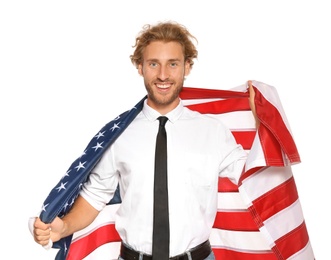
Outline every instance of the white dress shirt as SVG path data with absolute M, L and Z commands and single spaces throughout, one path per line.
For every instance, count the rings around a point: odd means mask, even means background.
M 217 209 L 218 176 L 230 178 L 233 182 L 237 183 L 245 163 L 247 154 L 240 145 L 236 143 L 230 131 L 217 119 L 189 110 L 181 102 L 177 107 L 166 115 L 169 119 L 166 124 L 168 153 L 168 179 L 170 234 L 170 256 L 178 255 L 202 243 L 208 239 L 213 225 Z M 116 228 L 123 242 L 138 251 L 151 255 L 152 247 L 153 197 L 154 167 L 155 145 L 159 124 L 158 118 L 160 114 L 147 105 L 146 100 L 143 109 L 116 141 L 105 153 L 90 175 L 89 180 L 84 186 L 81 195 L 94 207 L 98 210 L 102 210 L 112 197 L 119 182 L 122 202 L 116 214 Z

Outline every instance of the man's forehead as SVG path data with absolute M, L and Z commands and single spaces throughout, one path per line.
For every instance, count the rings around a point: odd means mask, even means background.
M 147 60 L 178 60 L 176 61 L 184 60 L 184 55 L 182 47 L 179 43 L 175 42 L 168 42 L 154 41 L 156 42 L 151 42 L 145 49 L 143 53 L 144 59 Z

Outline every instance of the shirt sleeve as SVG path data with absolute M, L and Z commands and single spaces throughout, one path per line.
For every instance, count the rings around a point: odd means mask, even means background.
M 240 144 L 237 144 L 235 139 L 230 130 L 226 129 L 225 131 L 224 138 L 221 145 L 222 149 L 223 159 L 220 165 L 219 172 L 219 177 L 226 177 L 230 179 L 233 183 L 238 184 L 240 176 L 241 176 L 244 169 L 247 158 L 247 153 Z
M 91 172 L 88 179 L 84 184 L 80 193 L 81 196 L 96 209 L 100 212 L 113 197 L 117 187 L 119 178 L 117 173 L 114 167 L 113 159 L 112 159 L 111 146 L 104 154 L 93 170 Z

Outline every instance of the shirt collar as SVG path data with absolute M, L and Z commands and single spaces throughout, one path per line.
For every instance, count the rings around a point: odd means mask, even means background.
M 145 99 L 143 108 L 142 109 L 143 114 L 145 115 L 148 120 L 153 121 L 157 120 L 158 116 L 163 116 L 158 112 L 152 108 L 147 104 L 147 99 Z M 171 111 L 169 112 L 165 115 L 164 116 L 168 117 L 168 120 L 173 123 L 177 120 L 178 120 L 184 109 L 184 106 L 181 99 L 178 105 L 178 106 Z

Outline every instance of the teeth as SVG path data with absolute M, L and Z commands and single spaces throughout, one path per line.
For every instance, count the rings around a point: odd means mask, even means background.
M 159 88 L 165 89 L 171 86 L 169 85 L 171 84 L 157 84 L 155 85 Z

